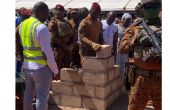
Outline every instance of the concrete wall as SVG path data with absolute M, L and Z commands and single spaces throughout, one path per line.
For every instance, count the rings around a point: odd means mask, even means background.
M 114 65 L 114 56 L 111 56 L 111 47 L 107 45 L 103 45 L 101 50 L 97 53 L 95 58 L 90 57 L 86 57 L 81 60 L 82 64 L 82 68 L 77 70 L 76 70 L 69 68 L 63 68 L 61 71 L 61 80 L 55 81 L 52 82 L 52 91 L 50 94 L 50 98 L 49 103 L 57 104 L 63 106 L 67 106 L 79 108 L 84 108 L 96 110 L 106 110 L 120 95 L 124 93 L 124 91 L 123 82 L 119 72 L 119 67 L 118 65 Z

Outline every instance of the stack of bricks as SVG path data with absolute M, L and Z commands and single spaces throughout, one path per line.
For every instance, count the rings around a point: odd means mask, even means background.
M 81 69 L 76 70 L 69 68 L 63 68 L 61 71 L 61 79 L 57 81 L 53 81 L 52 84 L 52 95 L 50 96 L 54 101 L 57 105 L 73 107 L 78 108 L 84 108 L 96 110 L 105 110 L 121 95 L 124 91 L 123 82 L 120 75 L 119 71 L 119 67 L 118 65 L 114 65 L 114 58 L 111 54 L 111 47 L 108 45 L 102 45 L 102 49 L 98 52 L 96 53 L 96 57 L 84 57 L 81 61 L 82 65 Z

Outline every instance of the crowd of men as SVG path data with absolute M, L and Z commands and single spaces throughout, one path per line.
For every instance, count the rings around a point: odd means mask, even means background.
M 117 12 L 113 11 L 107 13 L 106 18 L 102 18 L 100 17 L 101 9 L 99 5 L 94 3 L 92 7 L 95 10 L 90 15 L 88 9 L 84 7 L 80 9 L 74 8 L 68 8 L 66 11 L 63 6 L 59 4 L 54 8 L 49 10 L 49 17 L 44 23 L 48 28 L 50 32 L 51 38 L 50 43 L 54 53 L 55 59 L 57 63 L 59 70 L 64 67 L 68 67 L 79 68 L 81 67 L 80 59 L 80 54 L 82 55 L 81 56 L 86 55 L 90 55 L 95 56 L 95 51 L 97 51 L 98 50 L 100 46 L 94 43 L 102 44 L 106 44 L 110 45 L 113 49 L 113 53 L 114 55 L 118 55 L 116 60 L 119 65 L 120 63 L 120 59 L 118 54 L 117 47 L 119 40 L 123 34 L 123 30 L 127 28 L 132 22 L 132 15 L 129 13 L 125 13 L 122 17 L 121 19 L 117 18 Z M 16 11 L 16 28 L 23 21 L 31 16 L 31 9 L 21 8 Z M 85 40 L 83 36 L 82 35 L 87 33 L 92 35 L 85 36 L 85 38 L 87 38 L 93 41 L 93 47 L 91 48 L 83 47 L 86 45 L 79 45 L 79 44 L 84 42 L 92 46 L 92 42 Z M 17 54 L 17 72 L 18 74 L 21 70 L 21 64 L 20 59 L 21 61 L 20 55 Z M 90 22 L 89 21 L 94 21 L 96 19 L 98 22 L 95 27 L 95 22 L 91 22 L 93 24 L 89 27 L 87 27 Z M 20 45 L 16 45 L 17 47 L 17 51 L 20 50 Z M 85 51 L 90 53 L 88 54 L 84 54 Z M 88 30 L 84 30 L 85 25 Z M 93 13 L 98 14 L 96 15 L 92 15 Z M 19 42 L 17 37 L 16 42 Z M 87 32 L 87 31 L 91 31 L 92 32 Z M 90 19 L 94 19 L 94 20 L 90 20 Z M 79 55 L 79 51 L 80 49 L 80 53 Z M 82 32 L 85 31 L 85 33 Z
M 51 79 L 60 79 L 60 70 L 65 67 L 74 69 L 81 68 L 81 58 L 85 56 L 96 56 L 96 51 L 100 50 L 102 44 L 107 44 L 112 46 L 112 54 L 115 56 L 116 64 L 120 65 L 120 72 L 125 81 L 125 85 L 127 86 L 126 80 L 130 83 L 130 87 L 126 87 L 129 91 L 130 88 L 128 110 L 143 110 L 146 104 L 148 99 L 152 99 L 155 110 L 161 110 L 161 46 L 156 44 L 161 42 L 160 37 L 157 43 L 155 36 L 161 37 L 161 23 L 159 15 L 161 7 L 161 2 L 157 0 L 141 0 L 141 3 L 138 4 L 135 10 L 136 11 L 137 19 L 132 19 L 132 15 L 129 13 L 124 13 L 121 19 L 117 18 L 117 13 L 113 11 L 108 12 L 106 18 L 100 18 L 101 8 L 99 4 L 95 2 L 92 5 L 90 10 L 84 7 L 80 9 L 72 8 L 65 10 L 64 6 L 57 4 L 54 8 L 49 10 L 47 5 L 43 2 L 37 2 L 31 11 L 25 8 L 17 9 L 16 18 L 16 41 L 17 73 L 21 73 L 21 66 L 22 64 L 25 76 L 24 108 L 24 110 L 33 110 L 32 105 L 32 100 L 36 94 L 36 110 L 47 110 L 48 93 L 50 89 Z M 129 56 L 133 58 L 133 60 L 129 60 Z M 148 32 L 147 27 L 152 30 Z M 151 85 L 153 90 L 150 89 Z

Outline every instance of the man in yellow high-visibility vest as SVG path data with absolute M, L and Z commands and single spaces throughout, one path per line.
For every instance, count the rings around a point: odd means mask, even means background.
M 47 110 L 48 108 L 48 102 L 49 94 L 52 78 L 53 72 L 55 77 L 58 73 L 58 68 L 56 63 L 54 59 L 54 56 L 52 50 L 50 46 L 50 34 L 47 27 L 43 24 L 47 19 L 49 14 L 49 10 L 47 5 L 43 2 L 38 2 L 34 5 L 33 9 L 32 16 L 29 18 L 23 21 L 19 26 L 19 33 L 21 41 L 21 44 L 23 48 L 23 56 L 24 60 L 23 65 L 25 77 L 25 81 L 24 102 L 23 109 L 26 110 L 33 110 L 32 104 L 32 100 L 36 94 L 36 110 Z

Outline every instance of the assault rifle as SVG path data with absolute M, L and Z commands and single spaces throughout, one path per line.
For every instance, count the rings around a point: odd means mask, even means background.
M 158 36 L 158 34 L 151 29 L 151 28 L 147 26 L 146 22 L 145 22 L 143 18 L 142 20 L 142 24 L 144 28 L 149 35 L 150 39 L 150 41 L 155 48 L 157 49 L 157 54 L 158 52 L 159 56 L 162 56 L 162 52 L 161 45 L 162 44 L 160 39 L 162 38 L 158 38 L 162 36 Z

